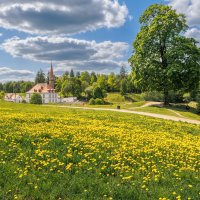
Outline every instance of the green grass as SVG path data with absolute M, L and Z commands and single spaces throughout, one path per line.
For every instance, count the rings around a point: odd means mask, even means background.
M 150 106 L 152 107 L 146 107 L 134 109 L 136 111 L 146 112 L 158 114 L 167 115 L 173 116 L 177 116 L 177 114 L 176 114 L 173 112 L 172 112 L 166 108 L 158 107 Z
M 124 113 L 118 113 L 107 111 L 99 111 L 81 110 L 23 104 L 5 103 L 0 101 L 0 199 L 45 199 L 109 199 L 144 200 L 148 199 L 152 200 L 161 198 L 174 199 L 179 195 L 184 199 L 190 198 L 195 199 L 199 199 L 199 164 L 200 126 L 185 123 L 168 121 Z M 176 195 L 172 194 L 176 191 Z

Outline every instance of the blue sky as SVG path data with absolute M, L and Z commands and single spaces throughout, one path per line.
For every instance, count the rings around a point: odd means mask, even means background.
M 40 68 L 47 72 L 52 59 L 56 74 L 62 74 L 63 72 L 72 68 L 76 71 L 78 70 L 82 71 L 86 70 L 101 73 L 118 72 L 122 65 L 129 67 L 127 61 L 132 52 L 132 44 L 139 30 L 139 17 L 149 5 L 156 3 L 161 3 L 170 4 L 177 10 L 186 14 L 190 28 L 185 35 L 194 37 L 200 41 L 200 18 L 198 13 L 200 8 L 200 0 L 171 0 L 167 1 L 155 0 L 141 0 L 137 1 L 133 0 L 118 1 L 106 0 L 56 0 L 56 4 L 54 0 L 18 0 L 17 3 L 13 0 L 8 1 L 1 0 L 0 4 L 0 8 L 3 12 L 0 15 L 0 43 L 1 47 L 0 52 L 0 82 L 4 82 L 10 80 L 32 80 L 36 73 Z

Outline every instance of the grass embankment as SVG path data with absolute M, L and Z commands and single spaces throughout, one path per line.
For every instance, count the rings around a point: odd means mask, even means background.
M 93 111 L 66 109 L 50 107 L 5 103 L 0 103 L 0 199 L 120 199 L 151 199 L 153 200 L 161 198 L 174 199 L 178 198 L 187 199 L 199 199 L 199 190 L 200 186 L 199 179 L 199 167 L 200 126 L 183 123 L 179 123 L 128 114 L 100 111 Z

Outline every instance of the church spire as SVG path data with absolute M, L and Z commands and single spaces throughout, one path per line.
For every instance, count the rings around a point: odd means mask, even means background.
M 53 69 L 52 60 L 51 62 L 51 66 L 49 74 L 49 84 L 52 89 L 54 89 L 54 76 Z

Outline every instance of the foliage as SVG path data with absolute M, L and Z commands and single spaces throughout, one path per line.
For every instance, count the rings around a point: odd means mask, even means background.
M 105 94 L 103 90 L 98 86 L 94 88 L 93 93 L 93 97 L 94 99 L 99 98 L 101 99 L 105 97 Z
M 167 121 L 135 115 L 103 111 L 76 110 L 50 107 L 42 107 L 26 104 L 16 104 L 0 103 L 0 110 L 0 183 L 1 187 L 0 194 L 0 199 L 67 199 L 119 199 L 183 199 L 199 199 L 199 163 L 199 149 L 200 143 L 199 126 L 185 123 Z
M 126 86 L 127 82 L 125 79 L 122 79 L 121 83 L 120 84 L 120 93 L 123 97 L 127 92 L 127 84 Z
M 71 79 L 72 78 L 75 77 L 73 69 L 71 69 L 70 74 Z
M 91 99 L 93 97 L 93 93 L 94 87 L 92 86 L 90 86 L 86 88 L 85 91 L 84 91 L 87 98 L 87 99 Z
M 0 91 L 0 100 L 4 100 L 5 93 L 2 91 Z
M 91 98 L 89 101 L 89 105 L 95 105 L 95 99 Z
M 89 101 L 89 105 L 104 105 L 105 103 L 103 99 L 96 98 L 98 99 L 91 98 Z
M 19 82 L 14 81 L 12 82 L 11 81 L 4 83 L 5 84 L 0 83 L 0 88 L 1 88 L 0 90 L 5 92 L 6 93 L 24 93 L 28 91 L 33 87 L 34 83 L 29 81 L 17 81 Z
M 200 114 L 200 87 L 199 89 L 196 97 L 197 103 L 197 113 Z
M 183 101 L 188 104 L 192 101 L 192 97 L 191 97 L 190 93 L 185 93 L 183 96 Z
M 146 101 L 153 101 L 162 102 L 163 100 L 163 94 L 160 92 L 154 91 L 150 91 L 152 92 L 145 92 L 141 94 L 142 99 L 144 99 Z
M 42 104 L 42 98 L 40 94 L 36 93 L 35 93 L 31 95 L 30 103 L 33 104 Z
M 196 44 L 195 40 L 190 38 L 185 38 L 182 34 L 187 28 L 185 17 L 181 14 L 178 14 L 169 6 L 155 4 L 149 7 L 140 18 L 141 28 L 134 43 L 134 55 L 128 60 L 131 64 L 132 68 L 136 75 L 136 77 L 143 90 L 151 91 L 153 90 L 162 91 L 164 94 L 165 105 L 169 103 L 169 90 L 183 90 L 188 91 L 196 87 L 199 81 L 200 73 L 200 51 Z
M 118 81 L 116 75 L 113 73 L 112 73 L 108 75 L 108 82 L 107 80 L 108 87 L 108 91 L 110 92 L 114 92 L 118 90 Z
M 80 97 L 81 95 L 82 90 L 81 86 L 81 82 L 80 81 L 78 78 L 74 77 L 75 78 L 67 78 L 62 85 L 62 89 L 61 90 L 63 95 L 65 96 L 69 96 Z
M 123 65 L 120 70 L 120 78 L 122 79 L 126 79 L 127 75 L 127 72 L 125 67 Z
M 103 99 L 98 98 L 96 99 L 95 100 L 95 105 L 104 105 L 105 103 Z
M 132 92 L 136 92 L 139 90 L 135 84 L 135 77 L 133 73 L 127 74 L 126 70 L 123 81 L 120 77 L 120 74 L 111 73 L 107 75 L 103 74 L 98 74 L 98 75 L 94 72 L 90 73 L 86 71 L 82 72 L 76 72 L 76 77 L 73 70 L 69 71 L 66 71 L 63 75 L 59 77 L 55 77 L 55 88 L 58 93 L 63 97 L 72 96 L 89 100 L 91 98 L 103 98 L 107 92 L 120 92 L 121 81 L 126 82 L 126 92 L 128 93 Z M 0 90 L 1 90 L 7 93 L 25 93 L 33 87 L 35 83 L 28 81 L 29 82 L 20 81 L 18 82 L 9 82 L 3 83 L 5 84 L 0 83 Z M 46 77 L 41 69 L 36 76 L 37 82 L 42 82 L 45 80 L 40 77 Z M 102 94 L 99 96 L 94 96 L 94 91 L 96 87 L 100 88 Z M 48 82 L 48 79 L 45 81 Z M 47 77 L 48 78 L 48 74 Z
M 35 79 L 35 84 L 41 83 L 45 83 L 46 81 L 45 74 L 42 70 L 41 68 L 37 73 Z

